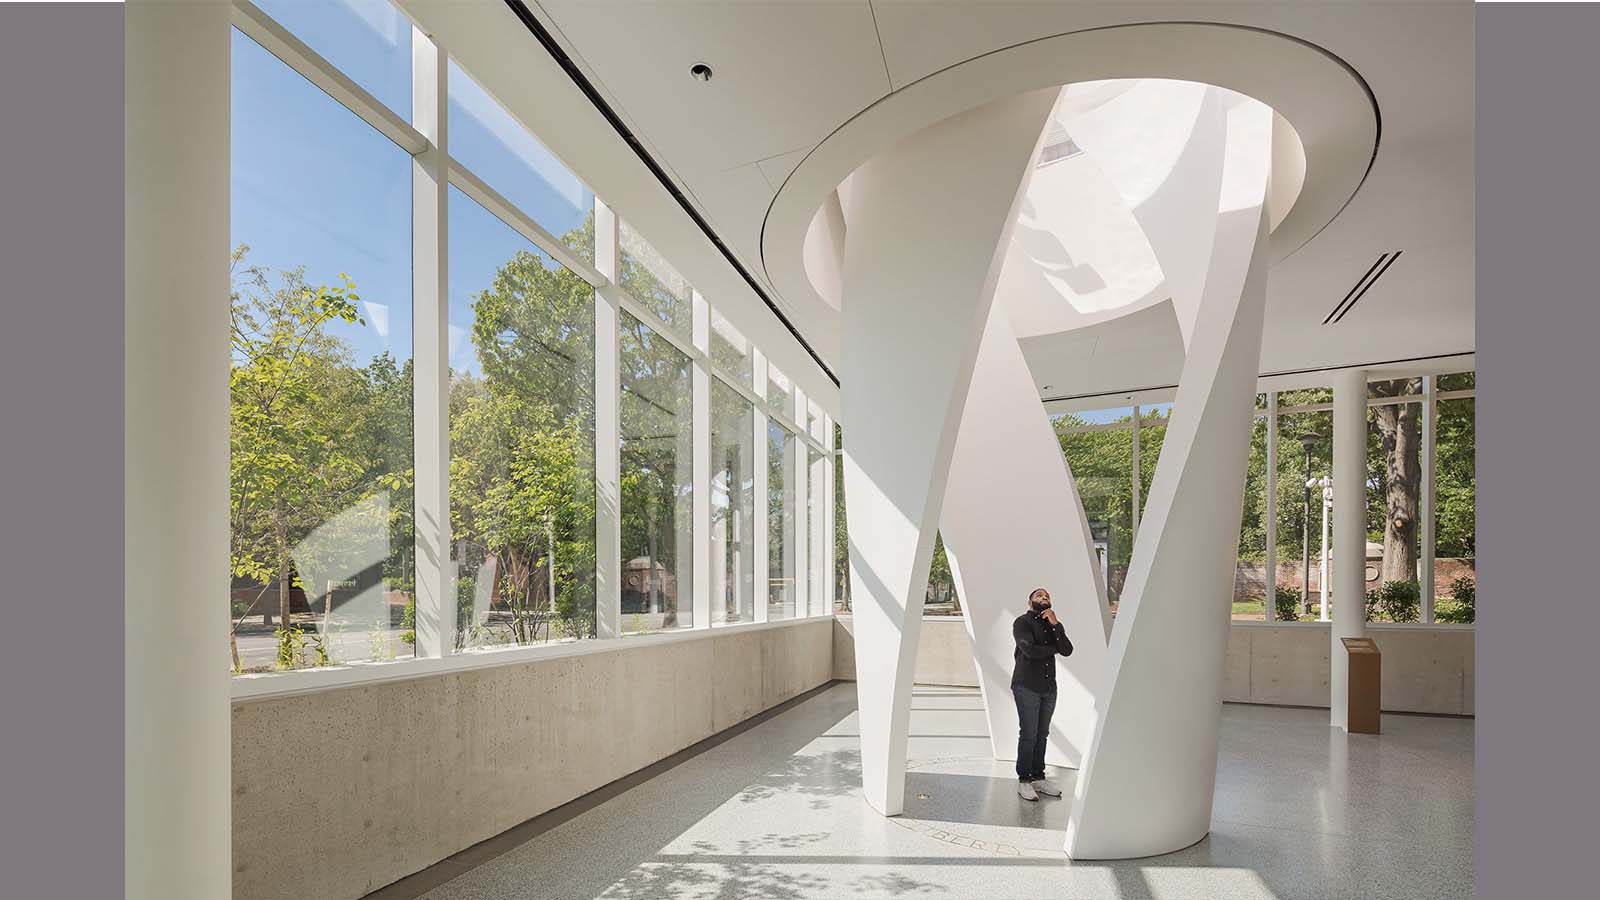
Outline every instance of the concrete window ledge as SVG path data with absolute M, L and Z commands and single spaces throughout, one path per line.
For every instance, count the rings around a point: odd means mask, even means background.
M 232 677 L 232 697 L 234 704 L 255 700 L 277 698 L 360 685 L 406 680 L 447 673 L 596 654 L 612 653 L 665 644 L 709 639 L 726 634 L 785 629 L 831 619 L 829 615 L 760 623 L 745 623 L 607 638 L 474 651 L 435 658 L 426 657 L 364 662 L 279 672 L 245 674 Z
M 573 652 L 500 655 L 473 665 L 417 671 L 416 665 L 397 677 L 339 685 L 324 684 L 242 699 L 232 705 L 234 900 L 292 897 L 354 900 L 684 749 L 831 680 L 833 626 L 830 616 L 589 643 Z

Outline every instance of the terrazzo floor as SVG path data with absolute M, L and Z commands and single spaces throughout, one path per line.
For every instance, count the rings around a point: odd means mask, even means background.
M 1385 715 L 1382 736 L 1349 735 L 1329 728 L 1326 711 L 1225 705 L 1212 834 L 1191 848 L 1161 857 L 1117 862 L 1070 862 L 1061 851 L 1074 772 L 1054 773 L 1068 798 L 1027 803 L 1016 797 L 1011 765 L 990 759 L 980 698 L 973 689 L 918 687 L 913 706 L 904 816 L 880 818 L 861 800 L 855 685 L 834 684 L 742 731 L 550 820 L 536 821 L 373 895 L 371 900 L 591 900 L 657 900 L 811 900 L 815 898 L 1212 898 L 1277 900 L 1473 897 L 1473 720 Z

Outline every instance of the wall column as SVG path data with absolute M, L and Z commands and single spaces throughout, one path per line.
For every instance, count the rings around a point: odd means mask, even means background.
M 620 311 L 612 294 L 598 290 L 594 291 L 595 351 L 595 444 L 594 449 L 596 492 L 596 631 L 598 639 L 621 637 L 621 524 L 620 493 L 619 347 L 617 333 Z M 619 268 L 617 215 L 597 198 L 595 202 L 595 262 L 598 272 L 615 282 Z
M 1363 370 L 1342 370 L 1334 374 L 1333 445 L 1333 555 L 1332 570 L 1335 601 L 1333 605 L 1331 635 L 1330 708 L 1331 726 L 1347 728 L 1348 658 L 1340 638 L 1365 636 L 1365 578 L 1366 526 L 1367 382 Z
M 125 710 L 125 897 L 131 900 L 214 900 L 231 896 L 231 775 L 229 653 L 229 286 L 231 5 L 223 3 L 137 2 L 126 7 L 125 223 Z

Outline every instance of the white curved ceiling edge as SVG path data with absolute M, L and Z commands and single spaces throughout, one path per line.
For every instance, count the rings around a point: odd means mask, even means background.
M 805 266 L 805 239 L 817 209 L 852 171 L 883 148 L 949 116 L 1005 96 L 1056 85 L 1116 79 L 1158 78 L 1218 85 L 1267 104 L 1292 124 L 1305 151 L 1304 181 L 1297 201 L 1271 238 L 1270 259 L 1275 264 L 1303 246 L 1336 216 L 1358 189 L 1372 162 L 1380 132 L 1372 95 L 1356 74 L 1333 56 L 1297 38 L 1250 27 L 1216 23 L 1151 23 L 1106 26 L 1041 38 L 979 56 L 919 79 L 857 114 L 816 147 L 785 180 L 769 208 L 761 235 L 762 263 L 771 284 L 816 330 L 807 337 L 825 358 L 838 358 L 838 316 L 812 285 Z

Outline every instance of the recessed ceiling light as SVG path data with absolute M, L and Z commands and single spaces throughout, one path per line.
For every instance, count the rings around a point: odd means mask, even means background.
M 713 70 L 707 63 L 700 62 L 692 65 L 689 71 L 690 75 L 695 79 L 702 82 L 709 82 L 713 75 Z

